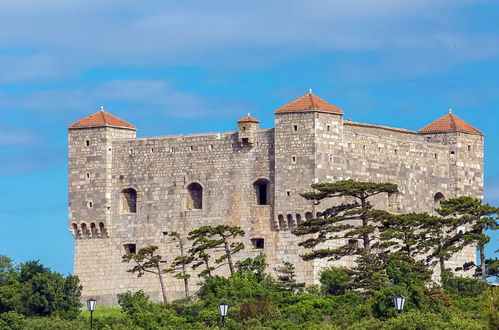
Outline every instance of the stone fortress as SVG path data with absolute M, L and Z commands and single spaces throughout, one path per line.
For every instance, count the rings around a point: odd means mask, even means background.
M 318 97 L 311 92 L 275 110 L 275 129 L 259 129 L 259 121 L 248 115 L 237 122 L 237 131 L 214 133 L 137 138 L 134 126 L 102 110 L 69 125 L 69 228 L 75 239 L 74 272 L 82 280 L 84 300 L 93 295 L 101 304 L 116 304 L 116 293 L 143 289 L 154 300 L 161 300 L 161 291 L 156 275 L 147 274 L 140 278 L 126 271 L 132 266 L 122 263 L 122 255 L 149 245 L 157 245 L 166 267 L 180 252 L 167 234 L 175 230 L 185 238 L 188 232 L 204 225 L 228 224 L 241 227 L 247 234 L 242 239 L 246 247 L 236 258 L 254 257 L 264 251 L 271 270 L 285 261 L 295 263 L 297 279 L 310 284 L 318 280 L 319 272 L 327 263 L 326 259 L 306 263 L 298 256 L 305 251 L 297 243 L 302 240 L 290 233 L 300 222 L 313 217 L 330 205 L 315 205 L 298 194 L 309 190 L 312 183 L 352 179 L 362 181 L 390 182 L 398 184 L 400 192 L 388 196 L 379 194 L 373 201 L 374 207 L 395 212 L 433 212 L 440 199 L 465 195 L 483 199 L 483 133 L 450 112 L 418 131 L 367 124 L 344 120 L 342 110 Z M 165 278 L 169 299 L 183 298 L 183 281 L 166 273 Z M 475 261 L 475 247 L 468 247 L 448 262 L 450 268 L 461 266 L 468 261 Z M 197 290 L 197 271 L 192 271 L 190 292 Z M 352 266 L 353 259 L 347 256 L 334 264 Z M 226 266 L 217 271 L 226 275 Z

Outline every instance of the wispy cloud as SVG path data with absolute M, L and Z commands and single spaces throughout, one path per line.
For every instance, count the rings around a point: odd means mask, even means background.
M 431 71 L 449 65 L 494 56 L 499 53 L 498 36 L 480 32 L 461 32 L 456 28 L 460 22 L 459 10 L 478 2 L 469 0 L 415 1 L 382 0 L 378 1 L 328 1 L 324 0 L 300 1 L 259 1 L 244 2 L 222 1 L 191 1 L 175 2 L 153 1 L 138 5 L 136 1 L 55 1 L 45 2 L 27 0 L 0 3 L 0 19 L 5 28 L 0 31 L 0 43 L 4 49 L 32 49 L 34 53 L 20 56 L 11 55 L 0 58 L 0 62 L 10 64 L 0 66 L 0 81 L 30 81 L 74 74 L 97 65 L 150 65 L 156 63 L 179 65 L 235 66 L 253 68 L 258 64 L 263 66 L 290 58 L 305 58 L 315 51 L 361 51 L 366 50 L 386 52 L 379 70 L 412 74 Z M 367 75 L 373 68 L 361 68 Z

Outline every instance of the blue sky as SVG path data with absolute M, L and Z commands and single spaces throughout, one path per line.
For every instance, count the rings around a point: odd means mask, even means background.
M 18 261 L 38 259 L 60 273 L 72 272 L 73 239 L 67 228 L 67 125 L 97 110 L 102 105 L 110 112 L 137 126 L 139 136 L 234 130 L 235 121 L 249 112 L 261 121 L 261 127 L 273 127 L 273 110 L 313 89 L 314 93 L 343 109 L 347 119 L 417 130 L 453 108 L 456 114 L 484 132 L 486 136 L 485 200 L 499 206 L 499 130 L 499 3 L 495 1 L 442 0 L 438 1 L 361 0 L 355 1 L 310 0 L 306 1 L 130 1 L 0 0 L 0 178 L 3 188 L 0 192 L 1 254 L 6 254 Z M 489 255 L 499 246 L 497 233 L 488 249 Z

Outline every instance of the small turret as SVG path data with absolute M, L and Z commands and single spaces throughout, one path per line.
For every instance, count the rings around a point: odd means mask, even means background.
M 238 120 L 238 140 L 242 148 L 243 147 L 251 147 L 255 142 L 255 134 L 259 128 L 259 120 L 256 119 L 250 116 L 249 112 L 248 115 L 242 119 Z

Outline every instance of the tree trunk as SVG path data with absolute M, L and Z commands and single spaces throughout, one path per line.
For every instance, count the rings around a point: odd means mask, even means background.
M 159 279 L 161 288 L 163 297 L 163 301 L 166 305 L 167 301 L 167 296 L 166 289 L 163 277 L 161 271 L 160 267 L 158 265 L 158 274 L 157 272 Z
M 483 280 L 486 280 L 487 276 L 486 271 L 485 254 L 484 249 L 484 245 L 479 245 L 479 249 L 481 266 L 481 275 Z
M 184 277 L 184 285 L 185 297 L 187 298 L 189 295 L 188 282 L 188 278 L 185 277 L 187 274 L 185 263 L 184 264 L 185 260 L 184 261 L 182 264 L 182 273 Z M 178 236 L 179 242 L 179 246 L 182 258 L 183 256 L 184 258 L 184 253 L 183 242 L 181 238 L 179 237 Z
M 369 234 L 367 233 L 363 233 L 363 237 L 364 253 L 366 254 L 370 254 L 370 241 Z M 367 205 L 366 202 L 366 198 L 368 197 L 361 197 L 361 206 L 363 210 L 365 210 Z M 363 218 L 363 215 L 362 217 L 362 227 L 364 227 L 364 228 L 368 226 L 368 220 Z
M 228 257 L 229 258 L 227 258 L 231 275 L 233 275 L 234 270 L 233 269 L 233 265 L 230 248 L 227 239 L 225 239 L 224 244 L 226 253 Z
M 209 270 L 209 263 L 207 259 L 205 259 L 205 264 L 206 268 L 208 271 L 208 276 L 211 278 L 212 277 L 211 270 Z

